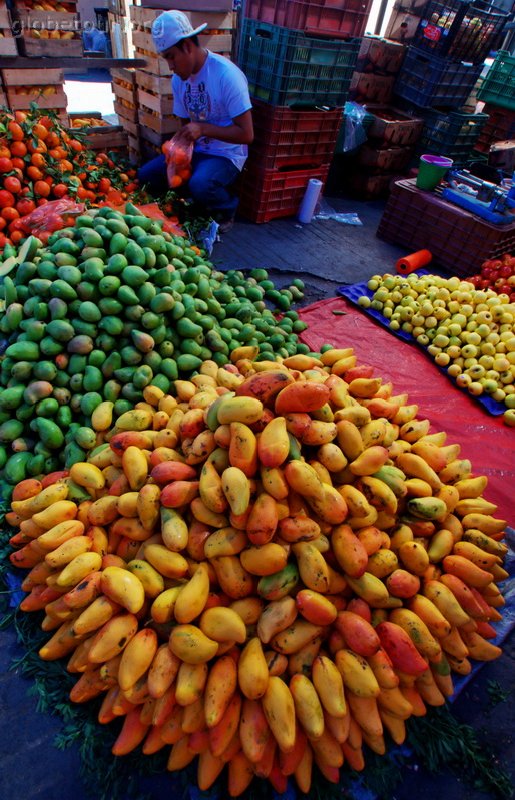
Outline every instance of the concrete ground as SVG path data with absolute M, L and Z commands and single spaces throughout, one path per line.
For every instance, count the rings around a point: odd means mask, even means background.
M 279 286 L 285 285 L 292 277 L 301 277 L 306 283 L 305 305 L 333 295 L 338 286 L 362 281 L 375 273 L 393 271 L 395 260 L 406 252 L 402 249 L 383 243 L 374 236 L 384 206 L 382 202 L 363 203 L 341 197 L 329 199 L 337 211 L 358 213 L 363 226 L 348 226 L 335 221 L 315 221 L 302 227 L 293 219 L 278 220 L 260 227 L 241 220 L 215 246 L 211 259 L 219 269 L 265 267 Z M 99 800 L 100 794 L 87 795 L 80 773 L 79 743 L 64 751 L 54 748 L 54 737 L 63 731 L 63 719 L 36 711 L 36 697 L 30 693 L 32 680 L 21 676 L 19 667 L 11 671 L 12 661 L 23 655 L 12 628 L 2 632 L 2 646 L 0 650 L 0 800 Z M 515 638 L 513 633 L 504 645 L 504 653 L 500 659 L 483 667 L 453 705 L 453 712 L 458 719 L 472 726 L 481 745 L 493 753 L 493 767 L 510 769 L 513 784 L 515 763 L 512 702 L 515 690 Z M 484 800 L 493 796 L 506 800 L 510 794 L 485 793 L 467 781 L 468 775 L 446 771 L 436 775 L 428 773 L 416 760 L 410 759 L 402 769 L 402 780 L 394 791 L 385 795 L 385 800 L 432 800 L 436 796 L 448 800 Z M 170 792 L 168 776 L 161 774 L 140 781 L 141 790 L 151 800 L 201 797 L 197 791 Z M 77 79 L 79 95 L 75 95 L 73 110 L 98 110 L 99 83 L 92 87 Z M 130 760 L 127 774 L 131 779 Z M 104 800 L 113 800 L 107 793 Z

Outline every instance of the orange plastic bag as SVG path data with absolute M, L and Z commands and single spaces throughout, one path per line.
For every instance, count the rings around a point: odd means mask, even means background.
M 84 204 L 76 202 L 69 198 L 63 198 L 57 200 L 51 201 L 37 208 L 29 214 L 21 218 L 20 223 L 21 228 L 25 233 L 37 235 L 44 243 L 52 233 L 69 225 L 73 225 L 74 218 L 85 212 L 85 208 Z
M 162 150 L 166 158 L 168 186 L 174 189 L 179 187 L 189 180 L 191 176 L 191 162 L 193 151 L 193 142 L 188 143 L 184 141 L 179 132 L 173 138 L 162 145 Z

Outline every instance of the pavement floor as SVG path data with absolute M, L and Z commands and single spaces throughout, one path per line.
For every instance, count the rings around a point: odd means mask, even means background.
M 345 213 L 356 212 L 363 224 L 354 227 L 331 220 L 317 221 L 302 226 L 294 219 L 277 220 L 265 225 L 257 225 L 238 219 L 233 229 L 215 244 L 211 259 L 218 269 L 247 269 L 264 266 L 279 286 L 286 285 L 292 277 L 301 277 L 306 284 L 305 305 L 334 295 L 338 286 L 363 281 L 373 274 L 393 271 L 396 259 L 406 254 L 404 249 L 381 242 L 375 234 L 384 206 L 384 201 L 360 202 L 342 197 L 327 198 L 336 210 Z M 79 742 L 65 751 L 56 749 L 54 741 L 65 725 L 60 717 L 38 712 L 36 697 L 31 692 L 32 679 L 22 676 L 19 668 L 12 669 L 13 659 L 19 659 L 23 652 L 12 628 L 1 632 L 0 665 L 0 800 L 99 800 L 87 794 L 80 772 Z M 503 646 L 503 655 L 496 661 L 483 666 L 453 704 L 453 712 L 457 719 L 472 726 L 479 741 L 492 754 L 492 768 L 508 770 L 515 785 L 515 752 L 513 702 L 515 697 L 515 637 L 512 632 Z M 489 797 L 508 800 L 509 794 L 484 793 L 479 786 L 471 785 L 465 770 L 432 774 L 412 759 L 403 767 L 401 783 L 384 800 L 435 800 L 485 800 Z M 149 800 L 174 800 L 202 797 L 197 792 L 171 793 L 168 774 L 142 779 L 139 785 Z M 74 110 L 98 110 L 101 84 L 88 84 L 79 79 L 79 95 L 74 95 Z

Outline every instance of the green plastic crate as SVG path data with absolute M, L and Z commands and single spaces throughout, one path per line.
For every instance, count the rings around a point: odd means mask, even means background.
M 494 62 L 487 74 L 481 87 L 478 92 L 478 99 L 485 102 L 515 111 L 515 56 L 510 56 L 508 52 L 504 51 L 499 51 Z

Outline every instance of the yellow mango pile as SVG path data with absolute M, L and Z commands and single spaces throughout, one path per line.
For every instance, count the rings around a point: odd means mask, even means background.
M 492 660 L 502 652 L 491 642 L 504 600 L 496 584 L 508 575 L 501 565 L 508 548 L 501 541 L 506 522 L 493 516 L 497 507 L 482 497 L 488 479 L 476 475 L 456 444 L 446 445 L 446 433 L 429 433 L 429 421 L 417 417 L 418 407 L 356 362 L 352 349 L 328 350 L 319 357 L 298 354 L 279 362 L 255 361 L 255 348 L 240 347 L 225 368 L 207 360 L 191 380 L 175 380 L 175 397 L 147 385 L 142 402 L 112 423 L 112 403 L 100 403 L 91 419 L 99 443 L 88 459 L 63 472 L 21 482 L 15 489 L 7 522 L 16 527 L 11 563 L 31 570 L 23 580 L 22 611 L 45 610 L 42 628 L 52 635 L 39 652 L 41 659 L 68 658 L 67 670 L 79 676 L 69 697 L 79 703 L 103 694 L 99 723 L 126 717 L 112 753 L 123 756 L 141 744 L 145 755 L 169 747 L 168 770 L 181 770 L 198 755 L 198 786 L 205 791 L 227 766 L 228 796 L 238 797 L 256 776 L 268 778 L 278 792 L 285 792 L 288 776 L 294 776 L 301 792 L 309 792 L 313 762 L 330 781 L 338 782 L 341 766 L 364 769 L 363 745 L 383 755 L 386 733 L 398 744 L 405 740 L 405 721 L 443 703 L 453 692 L 452 673 L 468 674 L 472 660 Z

